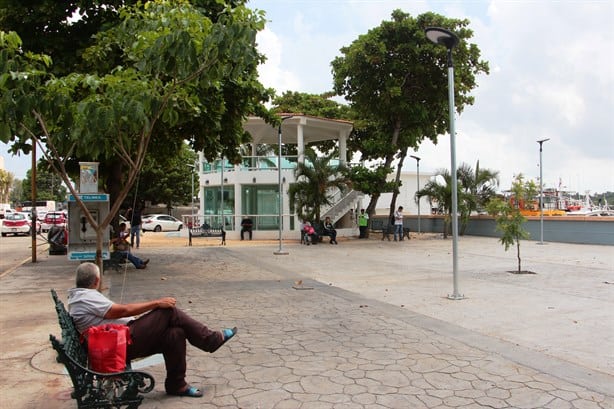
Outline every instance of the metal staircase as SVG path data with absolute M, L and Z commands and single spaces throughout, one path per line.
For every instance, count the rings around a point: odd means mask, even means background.
M 355 208 L 357 201 L 363 197 L 365 193 L 355 190 L 351 190 L 345 193 L 340 191 L 335 196 L 339 195 L 338 200 L 334 200 L 334 204 L 330 208 L 323 209 L 323 213 L 321 214 L 321 218 L 330 217 L 333 223 L 337 221 L 342 217 L 349 211 Z

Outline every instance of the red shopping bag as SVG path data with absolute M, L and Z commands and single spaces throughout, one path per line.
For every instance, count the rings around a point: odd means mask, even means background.
M 126 366 L 127 345 L 131 343 L 130 333 L 128 326 L 119 324 L 105 324 L 98 326 L 90 327 L 85 333 L 87 340 L 89 364 L 90 368 L 96 372 L 107 373 L 121 372 L 125 370 Z

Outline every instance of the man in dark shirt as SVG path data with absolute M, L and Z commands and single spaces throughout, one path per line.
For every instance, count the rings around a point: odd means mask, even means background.
M 247 232 L 249 233 L 249 240 L 252 240 L 252 229 L 253 223 L 252 221 L 248 216 L 241 221 L 241 240 L 244 240 L 244 233 Z

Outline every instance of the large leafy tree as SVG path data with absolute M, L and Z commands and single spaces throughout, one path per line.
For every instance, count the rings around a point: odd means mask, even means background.
M 53 75 L 50 57 L 26 51 L 17 34 L 0 32 L 0 140 L 12 143 L 14 149 L 26 151 L 30 140 L 39 143 L 48 161 L 68 185 L 70 165 L 80 159 L 101 161 L 101 173 L 105 173 L 107 190 L 114 200 L 109 217 L 97 224 L 83 204 L 79 203 L 91 225 L 97 230 L 100 256 L 103 231 L 133 185 L 150 148 L 172 152 L 186 139 L 195 150 L 203 150 L 209 158 L 223 152 L 225 156 L 237 160 L 238 146 L 248 138 L 241 128 L 245 113 L 265 111 L 261 104 L 269 93 L 257 82 L 256 69 L 263 57 L 255 49 L 255 34 L 264 26 L 263 17 L 240 5 L 234 8 L 227 7 L 212 20 L 188 2 L 159 0 L 120 9 L 121 22 L 97 34 L 93 45 L 83 52 L 83 65 L 89 68 L 89 72 L 74 72 L 64 76 Z
M 73 72 L 88 72 L 89 68 L 81 57 L 84 51 L 96 42 L 96 34 L 116 25 L 121 21 L 120 12 L 124 7 L 133 6 L 144 1 L 140 0 L 65 0 L 61 1 L 51 0 L 0 0 L 0 30 L 18 32 L 23 42 L 24 49 L 37 53 L 43 53 L 51 57 L 55 64 L 50 68 L 56 76 L 63 76 Z M 188 1 L 208 18 L 215 22 L 226 7 L 235 7 L 245 4 L 247 0 L 192 0 Z
M 473 104 L 471 90 L 476 87 L 475 77 L 479 74 L 488 72 L 488 64 L 480 59 L 480 52 L 477 46 L 468 42 L 474 33 L 468 28 L 469 20 L 452 19 L 433 13 L 426 13 L 415 17 L 396 9 L 390 21 L 385 21 L 379 26 L 360 36 L 350 45 L 341 49 L 342 56 L 336 58 L 332 63 L 335 93 L 345 97 L 364 122 L 354 140 L 363 155 L 363 160 L 381 160 L 380 166 L 386 170 L 390 169 L 396 158 L 402 163 L 408 148 L 416 149 L 425 137 L 436 143 L 438 136 L 446 132 L 448 123 L 447 50 L 430 42 L 424 34 L 424 29 L 429 26 L 444 27 L 455 32 L 461 40 L 454 50 L 456 111 L 460 113 L 467 104 Z M 380 194 L 376 192 L 368 192 L 372 198 L 366 211 L 372 214 Z M 385 184 L 385 179 L 380 179 L 379 186 Z M 376 170 L 379 175 L 389 174 Z
M 133 202 L 142 200 L 149 201 L 155 204 L 160 203 L 165 204 L 168 209 L 172 208 L 174 204 L 179 203 L 184 205 L 191 202 L 192 187 L 192 183 L 195 171 L 194 166 L 197 161 L 197 156 L 185 143 L 176 155 L 168 155 L 160 161 L 149 157 L 147 158 L 142 171 L 137 182 L 141 186 L 133 188 L 133 192 L 137 193 L 138 197 L 131 195 L 128 196 L 129 206 L 134 207 Z
M 337 119 L 350 120 L 354 117 L 351 108 L 347 105 L 341 104 L 331 99 L 333 93 L 315 94 L 288 91 L 283 94 L 274 98 L 273 102 L 272 112 L 279 114 L 288 113 L 298 113 L 330 119 Z M 322 152 L 328 152 L 336 148 L 336 141 L 322 141 L 309 145 L 316 148 Z M 290 145 L 283 148 L 289 153 L 297 150 L 295 146 Z

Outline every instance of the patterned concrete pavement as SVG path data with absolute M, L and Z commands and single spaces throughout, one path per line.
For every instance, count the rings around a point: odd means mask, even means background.
M 176 296 L 180 307 L 212 327 L 239 326 L 239 335 L 213 355 L 188 347 L 188 381 L 205 389 L 205 396 L 199 399 L 168 397 L 163 393 L 164 365 L 155 357 L 142 363 L 157 379 L 155 391 L 147 395 L 142 408 L 274 408 L 278 409 L 369 408 L 614 408 L 614 380 L 609 361 L 598 368 L 580 352 L 574 354 L 576 363 L 542 351 L 522 339 L 511 342 L 500 336 L 504 330 L 489 335 L 463 321 L 478 321 L 480 304 L 463 303 L 465 320 L 446 314 L 437 306 L 424 307 L 424 298 L 413 308 L 409 301 L 401 305 L 391 286 L 390 276 L 418 254 L 430 254 L 432 267 L 444 262 L 449 243 L 412 240 L 405 249 L 373 240 L 342 242 L 341 246 L 288 246 L 291 255 L 272 257 L 273 245 L 172 247 L 145 247 L 140 250 L 152 260 L 148 269 L 105 274 L 111 298 L 126 301 L 141 300 L 166 295 Z M 58 332 L 54 314 L 44 312 L 34 329 L 25 326 L 23 335 L 18 330 L 12 343 L 0 339 L 4 365 L 13 369 L 20 368 L 35 385 L 45 385 L 39 398 L 18 392 L 22 384 L 0 374 L 2 408 L 75 407 L 67 396 L 70 384 L 54 362 L 44 339 L 31 340 L 32 332 Z M 2 312 L 30 297 L 41 299 L 23 310 L 52 308 L 47 289 L 53 286 L 62 291 L 72 285 L 74 267 L 50 259 L 45 268 L 24 266 L 2 280 Z M 603 354 L 611 357 L 611 320 L 594 336 L 606 350 Z M 361 279 L 367 270 L 378 274 L 360 285 L 346 283 L 349 274 Z M 528 304 L 523 287 L 513 287 L 517 301 Z M 12 322 L 2 313 L 2 333 L 18 320 L 15 316 Z M 464 282 L 477 300 L 482 290 Z M 497 288 L 498 281 L 481 278 L 481 284 Z M 611 278 L 611 266 L 606 259 L 602 274 Z M 438 294 L 436 304 L 455 303 Z M 390 287 L 384 296 L 376 296 L 379 288 Z M 496 264 L 489 254 L 487 262 L 492 269 Z M 332 277 L 325 269 L 341 271 Z M 501 321 L 510 313 L 500 311 Z M 600 305 L 601 295 L 592 301 Z M 439 318 L 428 315 L 433 310 Z M 23 359 L 30 359 L 30 369 Z M 559 249 L 553 244 L 548 251 Z M 441 247 L 440 255 L 433 247 Z M 396 261 L 388 264 L 396 253 Z

